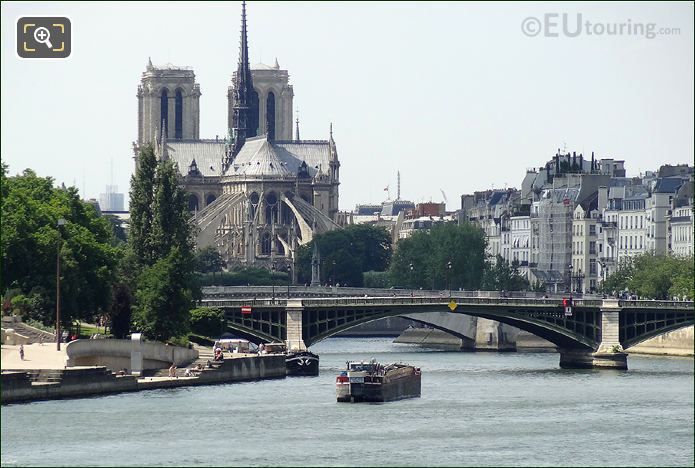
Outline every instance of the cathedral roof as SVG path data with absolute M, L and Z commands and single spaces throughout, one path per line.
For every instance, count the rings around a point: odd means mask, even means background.
M 226 174 L 230 175 L 243 175 L 284 176 L 296 175 L 302 162 L 306 162 L 310 176 L 314 176 L 319 170 L 324 173 L 328 173 L 331 155 L 328 141 L 315 140 L 309 141 L 270 141 L 264 136 L 248 139 Z
M 169 140 L 167 144 L 169 159 L 177 163 L 179 170 L 183 176 L 187 175 L 188 169 L 195 159 L 199 171 L 205 177 L 220 176 L 222 171 L 222 163 L 225 153 L 225 144 L 223 140 L 192 140 L 188 141 L 184 140 Z

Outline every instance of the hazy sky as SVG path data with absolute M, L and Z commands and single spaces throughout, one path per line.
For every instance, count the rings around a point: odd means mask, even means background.
M 332 120 L 341 164 L 340 209 L 350 210 L 358 203 L 383 202 L 387 184 L 395 197 L 396 171 L 402 172 L 402 197 L 415 201 L 442 201 L 441 189 L 448 197 L 447 210 L 458 209 L 460 194 L 493 187 L 520 186 L 526 168 L 542 166 L 559 148 L 625 160 L 629 176 L 668 163 L 692 163 L 694 151 L 693 3 L 619 3 L 383 3 L 251 2 L 247 6 L 251 62 L 274 63 L 289 71 L 304 138 L 325 139 Z M 131 143 L 137 138 L 137 85 L 150 55 L 154 64 L 170 63 L 193 67 L 201 90 L 201 138 L 226 134 L 227 88 L 238 59 L 241 2 L 141 3 L 2 2 L 1 155 L 13 174 L 30 167 L 67 185 L 75 184 L 87 198 L 97 197 L 111 180 L 127 193 L 133 166 Z M 16 57 L 15 26 L 19 16 L 68 16 L 73 28 L 72 56 L 65 60 L 23 60 Z M 654 23 L 657 28 L 678 28 L 680 33 L 647 38 L 639 34 L 607 35 L 600 30 L 614 24 Z M 574 32 L 577 14 L 590 23 L 574 38 L 562 33 L 562 13 L 570 19 L 568 32 Z M 561 24 L 532 38 L 523 33 L 539 25 L 528 17 Z

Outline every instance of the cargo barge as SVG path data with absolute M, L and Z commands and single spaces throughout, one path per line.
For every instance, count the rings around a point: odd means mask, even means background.
M 336 394 L 338 402 L 385 402 L 421 396 L 421 369 L 410 365 L 397 363 L 384 366 L 374 360 L 366 363 L 362 361 L 347 361 L 346 370 L 336 377 Z

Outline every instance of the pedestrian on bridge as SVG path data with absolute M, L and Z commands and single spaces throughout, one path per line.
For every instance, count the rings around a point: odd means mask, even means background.
M 24 351 L 23 344 L 20 344 L 19 351 L 20 358 L 23 362 L 25 354 Z

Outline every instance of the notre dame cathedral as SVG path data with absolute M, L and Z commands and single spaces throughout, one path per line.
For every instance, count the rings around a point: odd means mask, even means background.
M 138 139 L 134 146 L 136 158 L 142 144 L 153 143 L 158 158 L 173 161 L 179 172 L 182 184 L 189 194 L 189 206 L 197 226 L 198 248 L 215 244 L 230 265 L 252 265 L 288 271 L 292 268 L 295 248 L 310 241 L 312 236 L 338 227 L 339 161 L 331 126 L 328 140 L 300 140 L 298 121 L 294 136 L 292 131 L 293 93 L 287 70 L 281 70 L 276 60 L 274 65 L 249 65 L 245 1 L 242 5 L 239 61 L 228 90 L 228 131 L 225 139 L 201 139 L 199 133 L 200 87 L 191 68 L 168 65 L 155 67 L 149 60 L 138 87 Z

